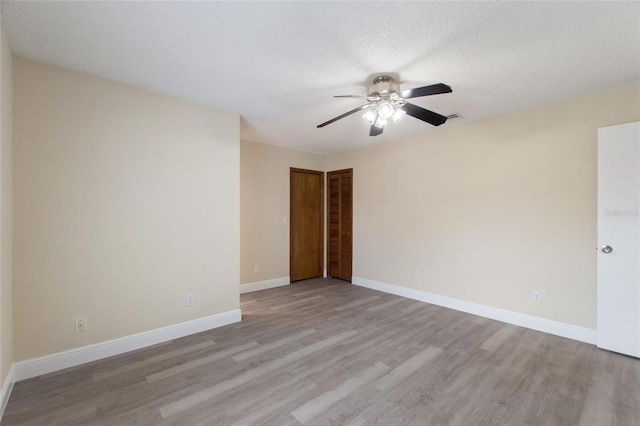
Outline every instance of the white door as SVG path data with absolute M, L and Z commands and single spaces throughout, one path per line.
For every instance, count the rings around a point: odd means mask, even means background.
M 640 358 L 640 122 L 626 124 L 598 129 L 598 206 L 597 305 L 597 347 Z

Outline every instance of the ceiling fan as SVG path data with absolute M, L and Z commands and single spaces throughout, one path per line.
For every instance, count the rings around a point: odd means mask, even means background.
M 369 136 L 375 136 L 381 134 L 391 118 L 396 123 L 403 115 L 407 114 L 433 125 L 438 126 L 446 122 L 447 117 L 407 102 L 406 99 L 452 92 L 451 87 L 441 83 L 413 89 L 400 90 L 399 84 L 390 76 L 383 75 L 375 78 L 372 85 L 368 88 L 365 96 L 355 95 L 337 95 L 336 98 L 353 98 L 366 99 L 368 103 L 338 116 L 317 126 L 320 128 L 360 111 L 367 110 L 362 117 L 371 125 Z

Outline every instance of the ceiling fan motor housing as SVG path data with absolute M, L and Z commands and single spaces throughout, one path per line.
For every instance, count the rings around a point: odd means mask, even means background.
M 367 97 L 389 97 L 393 94 L 399 91 L 399 84 L 394 81 L 392 77 L 383 75 L 375 78 L 372 85 L 367 89 Z

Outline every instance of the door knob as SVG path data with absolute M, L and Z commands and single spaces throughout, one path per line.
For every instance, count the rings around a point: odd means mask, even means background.
M 603 247 L 602 245 L 601 251 L 606 254 L 611 253 L 613 251 L 612 247 L 608 245 L 604 245 Z

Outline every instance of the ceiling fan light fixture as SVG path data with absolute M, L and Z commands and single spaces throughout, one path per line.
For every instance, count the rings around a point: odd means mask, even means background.
M 399 108 L 405 103 L 399 100 L 393 101 L 386 99 L 382 99 L 372 104 L 363 115 L 363 119 L 370 125 L 373 125 L 381 129 L 387 127 L 391 119 L 396 122 L 406 113 Z
M 375 126 L 381 129 L 383 129 L 388 126 L 388 121 L 387 119 L 380 116 L 379 115 L 375 122 Z
M 375 109 L 368 109 L 362 116 L 363 118 L 368 124 L 373 125 L 376 120 L 376 118 L 377 114 Z
M 384 100 L 380 101 L 377 108 L 378 114 L 381 118 L 386 119 L 391 118 L 394 114 L 395 110 L 394 106 L 388 101 Z
M 393 113 L 392 116 L 393 121 L 396 122 L 400 120 L 406 113 L 404 110 L 397 108 L 396 108 Z

